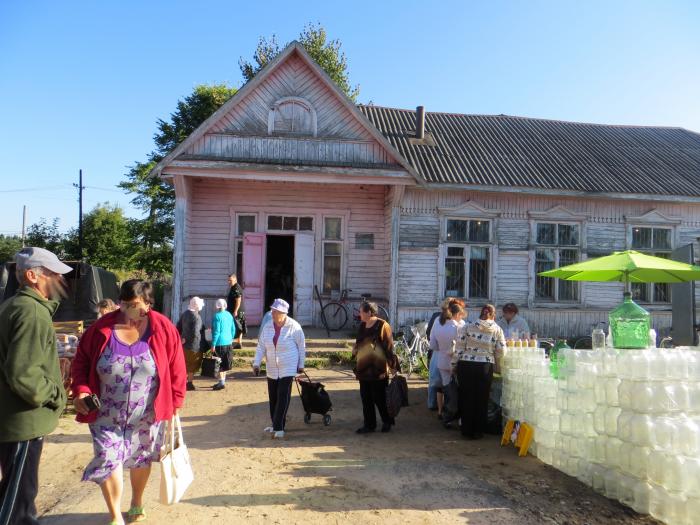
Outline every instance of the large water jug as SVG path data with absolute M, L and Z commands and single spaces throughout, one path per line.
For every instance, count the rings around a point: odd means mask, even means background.
M 682 480 L 683 492 L 688 496 L 700 497 L 700 458 L 696 457 L 685 457 L 682 466 Z
M 631 297 L 631 293 L 625 292 L 624 294 L 623 303 L 611 311 L 609 315 L 609 322 L 613 340 L 614 348 L 631 349 L 640 349 L 647 348 L 648 345 L 650 325 L 650 314 L 634 302 Z
M 599 493 L 605 493 L 605 477 L 608 470 L 604 465 L 600 464 L 593 464 L 591 468 L 591 472 L 592 486 L 595 491 Z
M 651 448 L 647 447 L 631 446 L 627 447 L 628 455 L 627 471 L 632 475 L 640 479 L 646 480 L 648 476 L 648 468 L 649 456 L 651 452 Z
M 619 501 L 626 505 L 631 507 L 634 502 L 634 490 L 637 479 L 621 472 L 618 479 L 618 493 L 617 497 Z
M 594 413 L 594 426 L 596 433 L 601 435 L 605 433 L 605 423 L 606 405 L 598 405 Z
M 617 436 L 620 440 L 631 443 L 633 441 L 632 437 L 633 433 L 632 424 L 632 420 L 636 414 L 633 412 L 624 410 L 620 412 L 617 422 Z
M 652 486 L 645 480 L 638 480 L 633 487 L 633 494 L 634 500 L 631 506 L 635 511 L 641 514 L 649 514 L 649 499 Z
M 555 379 L 559 379 L 561 377 L 565 377 L 566 363 L 563 355 L 560 355 L 561 350 L 565 348 L 570 349 L 565 340 L 559 340 L 550 351 L 549 357 L 550 359 L 550 373 Z
M 685 351 L 677 349 L 667 349 L 663 351 L 666 358 L 666 372 L 669 379 L 685 381 L 688 377 L 688 363 L 690 351 Z
M 620 474 L 618 470 L 614 468 L 609 468 L 605 475 L 605 480 L 604 495 L 609 498 L 614 499 L 618 499 L 619 490 L 620 482 Z
M 613 407 L 619 407 L 619 401 L 618 390 L 620 385 L 621 379 L 614 377 L 607 377 L 606 380 L 606 404 Z
M 635 413 L 630 419 L 630 441 L 636 445 L 644 447 L 651 446 L 652 442 L 652 436 L 654 432 L 654 423 L 651 417 L 647 414 L 641 414 Z M 618 419 L 618 425 L 620 424 L 620 419 Z M 618 434 L 620 429 L 618 428 Z
M 603 354 L 603 375 L 607 377 L 616 377 L 618 369 L 617 362 L 619 353 L 615 348 L 606 347 L 606 348 Z M 699 371 L 700 373 L 700 366 Z
M 677 433 L 679 430 L 676 425 L 676 420 L 669 417 L 660 417 L 655 419 L 654 430 L 652 438 L 652 444 L 655 449 L 663 451 L 672 451 L 674 448 L 674 441 L 678 435 L 679 438 L 681 436 Z
M 618 431 L 618 419 L 621 414 L 622 410 L 620 407 L 606 407 L 605 422 L 605 434 L 612 437 L 617 437 Z
M 689 418 L 683 418 L 677 422 L 674 426 L 676 441 L 676 448 L 684 455 L 691 457 L 700 457 L 700 426 L 697 419 Z
M 651 450 L 648 459 L 648 479 L 658 486 L 663 486 L 665 479 L 665 471 L 666 463 L 665 458 L 666 456 L 664 452 L 660 450 Z

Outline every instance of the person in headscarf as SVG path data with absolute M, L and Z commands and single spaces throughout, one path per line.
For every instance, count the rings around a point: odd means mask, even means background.
M 227 373 L 232 367 L 233 355 L 233 350 L 232 345 L 236 335 L 236 331 L 234 319 L 231 313 L 227 311 L 227 303 L 225 299 L 221 298 L 216 301 L 216 312 L 212 320 L 212 340 L 211 344 L 214 351 L 215 355 L 221 359 L 219 371 L 219 381 L 213 386 L 213 390 L 220 390 L 225 388 L 226 377 Z
M 194 374 L 200 370 L 202 363 L 203 355 L 201 349 L 201 338 L 203 323 L 199 312 L 204 308 L 204 300 L 195 296 L 190 299 L 188 309 L 181 316 L 177 324 L 177 328 L 181 335 L 185 357 L 187 373 L 187 390 L 190 391 L 196 390 L 193 382 Z

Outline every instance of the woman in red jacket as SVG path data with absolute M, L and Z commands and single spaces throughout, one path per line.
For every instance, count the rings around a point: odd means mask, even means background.
M 100 485 L 112 519 L 111 524 L 120 525 L 124 523 L 120 508 L 123 485 L 123 469 L 129 469 L 132 491 L 131 504 L 127 517 L 130 522 L 141 521 L 146 518 L 142 499 L 151 469 L 151 462 L 158 459 L 162 438 L 162 422 L 171 418 L 183 404 L 186 387 L 186 371 L 180 335 L 168 318 L 152 310 L 153 297 L 151 284 L 140 280 L 129 280 L 122 285 L 120 293 L 120 309 L 102 317 L 89 328 L 82 337 L 72 365 L 72 388 L 78 421 L 89 423 L 95 455 L 83 474 L 83 481 L 94 481 Z M 92 408 L 89 397 L 94 394 L 98 395 L 100 408 Z

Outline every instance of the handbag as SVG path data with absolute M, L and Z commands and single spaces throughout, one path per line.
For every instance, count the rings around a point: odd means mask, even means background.
M 459 402 L 459 388 L 457 380 L 453 375 L 450 382 L 450 383 L 444 387 L 444 391 L 445 401 L 443 409 L 443 422 L 448 423 L 460 417 Z
M 179 415 L 174 415 L 167 425 L 165 446 L 162 448 L 160 461 L 161 467 L 160 498 L 161 503 L 171 505 L 180 501 L 186 490 L 192 482 L 194 477 L 187 448 L 184 442 Z M 176 438 L 175 427 L 177 427 L 177 440 Z
M 406 388 L 406 381 L 404 377 L 397 374 L 391 378 L 386 388 L 386 396 L 387 410 L 389 417 L 393 418 L 398 415 L 403 404 L 404 398 L 404 388 Z

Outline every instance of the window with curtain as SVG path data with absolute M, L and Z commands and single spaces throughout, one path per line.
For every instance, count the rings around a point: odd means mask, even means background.
M 632 227 L 632 236 L 631 249 L 646 253 L 655 256 L 663 258 L 670 258 L 672 247 L 672 228 L 645 227 L 635 227 Z M 672 300 L 670 295 L 671 289 L 670 284 L 666 283 L 632 283 L 630 287 L 634 301 L 644 303 L 668 303 Z
M 447 242 L 444 265 L 445 279 L 444 296 L 484 299 L 489 298 L 490 257 L 491 253 L 490 236 L 490 221 L 486 220 L 466 219 L 447 219 L 445 223 L 445 238 Z
M 324 217 L 323 238 L 323 273 L 322 280 L 324 293 L 330 293 L 336 291 L 340 291 L 341 287 L 342 249 L 342 218 L 338 217 Z

